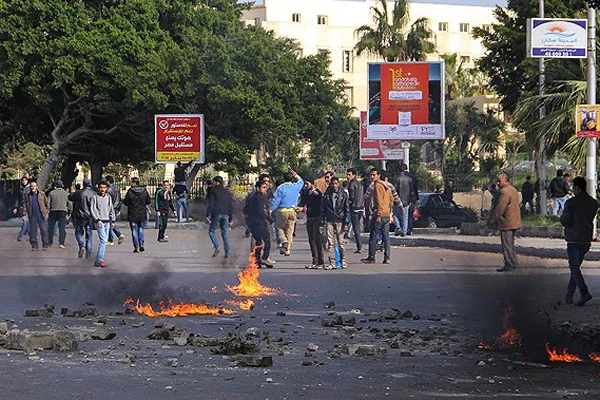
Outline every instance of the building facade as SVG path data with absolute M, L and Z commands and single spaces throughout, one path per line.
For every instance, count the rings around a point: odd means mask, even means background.
M 357 41 L 355 30 L 360 26 L 372 23 L 373 15 L 370 8 L 377 3 L 373 0 L 263 0 L 244 12 L 242 18 L 249 24 L 254 24 L 275 32 L 277 36 L 294 39 L 298 44 L 304 56 L 325 52 L 329 53 L 332 74 L 335 79 L 343 79 L 346 83 L 346 95 L 356 114 L 361 110 L 366 110 L 368 101 L 367 86 L 367 63 L 382 60 L 364 55 L 357 57 L 354 48 Z M 476 2 L 484 5 L 469 5 L 473 0 L 422 0 L 410 1 L 409 15 L 411 23 L 421 17 L 427 17 L 433 34 L 437 53 L 430 56 L 430 60 L 440 60 L 440 54 L 450 54 L 457 53 L 466 67 L 472 67 L 475 60 L 483 55 L 484 49 L 480 41 L 473 38 L 471 33 L 474 26 L 489 30 L 494 21 L 493 11 L 496 7 L 492 0 L 482 0 Z M 393 1 L 389 1 L 390 13 L 393 8 Z

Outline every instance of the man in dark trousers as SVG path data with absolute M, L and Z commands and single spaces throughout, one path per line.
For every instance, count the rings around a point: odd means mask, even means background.
M 22 177 L 21 179 L 20 198 L 19 196 L 18 208 L 15 208 L 13 212 L 16 215 L 20 215 L 22 218 L 21 228 L 18 234 L 17 238 L 18 242 L 22 240 L 23 235 L 29 234 L 29 222 L 22 212 L 24 208 L 25 200 L 26 195 L 28 195 L 30 191 L 30 186 L 28 177 Z
M 568 183 L 563 176 L 563 169 L 558 169 L 556 173 L 556 177 L 551 180 L 550 185 L 550 196 L 553 201 L 553 206 L 552 215 L 557 216 L 559 212 L 563 211 L 567 200 L 570 188 Z
M 526 206 L 529 205 L 529 213 L 534 215 L 534 206 L 533 202 L 534 194 L 534 187 L 531 181 L 531 176 L 526 176 L 526 180 L 523 184 L 521 189 L 522 201 L 521 209 L 523 213 L 527 212 Z
M 66 248 L 65 244 L 66 238 L 66 225 L 68 216 L 71 212 L 68 200 L 68 192 L 63 189 L 63 182 L 59 179 L 56 183 L 55 188 L 48 195 L 49 206 L 48 229 L 48 245 L 52 247 L 55 229 L 55 225 L 58 224 L 59 234 L 59 247 L 62 249 Z
M 151 198 L 145 187 L 140 186 L 140 182 L 138 177 L 131 177 L 131 187 L 127 192 L 122 204 L 127 207 L 127 216 L 132 234 L 132 239 L 134 248 L 133 252 L 136 253 L 145 251 L 145 229 L 147 225 L 149 206 L 151 203 Z
M 272 224 L 272 219 L 267 210 L 267 193 L 269 186 L 268 182 L 259 180 L 256 185 L 256 190 L 249 194 L 243 211 L 246 216 L 246 222 L 249 229 L 256 244 L 255 249 L 255 256 L 260 269 L 263 265 L 269 268 L 273 268 L 275 261 L 270 258 L 271 244 L 268 224 Z
M 354 237 L 356 248 L 355 254 L 361 254 L 362 250 L 361 227 L 361 219 L 364 218 L 365 211 L 364 202 L 364 196 L 363 185 L 358 181 L 355 168 L 349 168 L 347 171 L 347 179 L 348 185 L 347 189 L 349 194 L 350 208 L 350 217 L 351 223 L 354 233 Z
M 37 182 L 31 180 L 30 185 L 30 192 L 25 198 L 25 202 L 23 211 L 24 217 L 28 219 L 30 224 L 30 243 L 32 247 L 32 251 L 38 251 L 38 241 L 37 232 L 39 228 L 42 244 L 42 250 L 47 250 L 48 246 L 48 226 L 49 202 L 44 192 L 38 190 Z
M 573 297 L 576 289 L 578 288 L 580 292 L 580 299 L 574 304 L 577 306 L 582 306 L 592 298 L 581 272 L 580 268 L 585 255 L 590 250 L 593 232 L 593 221 L 596 215 L 598 208 L 597 201 L 586 192 L 587 183 L 583 177 L 576 177 L 573 181 L 573 191 L 575 196 L 566 202 L 564 211 L 560 219 L 562 224 L 565 228 L 565 239 L 567 242 L 567 252 L 570 271 L 571 273 L 564 302 L 568 304 L 573 304 Z
M 308 236 L 309 246 L 311 250 L 312 263 L 305 267 L 311 269 L 324 269 L 324 242 L 323 238 L 324 228 L 322 224 L 321 213 L 321 207 L 323 199 L 323 195 L 314 184 L 314 177 L 308 176 L 304 179 L 305 183 L 300 195 L 300 201 L 299 205 L 302 211 L 306 212 L 306 225 Z
M 347 269 L 347 264 L 345 260 L 344 235 L 348 228 L 350 211 L 348 192 L 342 189 L 338 178 L 334 176 L 330 181 L 330 186 L 325 193 L 323 197 L 321 216 L 326 230 L 329 247 L 329 265 L 325 265 L 325 269 L 330 270 L 336 269 L 335 250 L 335 245 L 338 245 L 341 267 Z
M 83 258 L 84 256 L 89 259 L 91 257 L 92 249 L 92 233 L 91 200 L 94 196 L 96 192 L 92 189 L 90 179 L 86 178 L 83 181 L 83 188 L 75 191 L 74 193 L 69 194 L 68 198 L 73 204 L 73 211 L 72 216 L 75 229 L 75 236 L 79 247 L 78 254 L 78 258 Z
M 172 193 L 170 189 L 170 185 L 168 180 L 164 180 L 162 186 L 155 194 L 155 204 L 156 218 L 159 219 L 159 223 L 158 242 L 163 243 L 169 242 L 165 235 L 168 223 L 168 218 L 171 212 L 175 212 Z
M 114 183 L 114 177 L 110 176 L 105 177 L 108 184 L 107 194 L 111 197 L 113 204 L 115 213 L 117 217 L 120 215 L 120 211 L 122 203 L 121 195 L 119 187 Z M 116 223 L 109 233 L 108 245 L 113 247 L 115 235 L 117 237 L 117 241 L 119 245 L 123 243 L 125 236 L 121 232 Z
M 213 177 L 212 189 L 209 195 L 206 213 L 206 217 L 209 224 L 209 235 L 214 249 L 212 257 L 216 257 L 220 252 L 220 245 L 216 233 L 217 228 L 221 230 L 221 235 L 225 252 L 225 258 L 228 258 L 230 254 L 230 248 L 228 234 L 228 230 L 233 222 L 233 214 L 234 202 L 233 195 L 229 189 L 225 187 L 223 178 L 220 176 Z

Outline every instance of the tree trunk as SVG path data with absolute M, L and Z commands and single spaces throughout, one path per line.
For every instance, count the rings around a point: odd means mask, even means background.
M 203 166 L 202 164 L 195 164 L 186 179 L 186 184 L 189 190 L 190 189 L 194 186 L 193 185 L 194 181 L 198 173 Z
M 59 160 L 61 155 L 61 149 L 59 144 L 55 143 L 52 149 L 46 158 L 43 165 L 40 173 L 37 179 L 37 184 L 40 190 L 43 191 L 45 190 L 49 180 L 51 174 Z
M 74 156 L 69 156 L 64 162 L 61 171 L 61 179 L 66 187 L 69 187 L 73 185 L 73 183 L 79 172 L 76 168 L 77 160 Z
M 102 176 L 104 164 L 101 160 L 97 159 L 93 159 L 89 162 L 90 164 L 91 171 L 92 177 L 92 182 L 94 186 L 102 180 Z

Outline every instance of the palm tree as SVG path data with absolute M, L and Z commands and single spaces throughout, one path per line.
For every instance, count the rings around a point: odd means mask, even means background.
M 358 56 L 365 52 L 372 55 L 381 57 L 388 61 L 425 61 L 427 54 L 435 52 L 435 45 L 433 41 L 433 34 L 428 25 L 428 19 L 423 17 L 410 24 L 409 15 L 409 5 L 407 0 L 396 0 L 390 16 L 387 0 L 380 0 L 377 4 L 371 7 L 373 14 L 373 26 L 363 25 L 355 30 L 358 41 L 355 47 Z

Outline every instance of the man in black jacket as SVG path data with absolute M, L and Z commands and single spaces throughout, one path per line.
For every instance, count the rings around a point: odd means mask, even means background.
M 93 237 L 92 232 L 92 225 L 93 223 L 90 210 L 91 200 L 94 196 L 95 192 L 91 184 L 91 180 L 86 177 L 83 181 L 83 188 L 69 194 L 68 198 L 73 204 L 73 211 L 72 216 L 75 229 L 75 237 L 79 247 L 78 254 L 78 258 L 83 258 L 84 254 L 87 259 L 91 258 L 92 248 L 92 241 Z
M 259 180 L 256 185 L 256 190 L 249 194 L 243 211 L 246 216 L 246 222 L 249 229 L 256 244 L 255 249 L 255 256 L 260 269 L 263 265 L 269 268 L 273 268 L 275 261 L 270 259 L 271 241 L 268 227 L 273 221 L 267 210 L 267 194 L 269 182 Z
M 229 258 L 230 250 L 228 234 L 228 228 L 233 224 L 233 209 L 234 201 L 233 196 L 230 190 L 224 186 L 224 179 L 220 176 L 213 177 L 213 186 L 208 199 L 208 204 L 206 212 L 206 218 L 210 225 L 209 230 L 209 236 L 213 245 L 214 251 L 212 257 L 216 257 L 220 252 L 218 239 L 216 235 L 216 230 L 218 227 L 221 231 L 221 235 L 225 252 L 225 258 Z
M 314 184 L 314 178 L 309 176 L 304 179 L 304 187 L 300 194 L 300 201 L 299 205 L 302 211 L 306 212 L 306 216 L 307 220 L 306 224 L 309 244 L 311 251 L 312 259 L 312 263 L 305 268 L 314 269 L 324 269 L 323 238 L 323 234 L 324 228 L 322 222 L 321 214 L 323 195 Z
M 168 223 L 168 218 L 171 212 L 175 211 L 172 194 L 168 180 L 164 180 L 162 186 L 155 194 L 155 206 L 156 218 L 159 219 L 159 223 L 158 242 L 164 243 L 169 242 L 165 236 Z
M 327 236 L 329 247 L 329 265 L 324 269 L 336 269 L 335 250 L 336 243 L 339 249 L 341 267 L 345 269 L 347 265 L 344 256 L 344 233 L 347 232 L 349 220 L 350 208 L 348 193 L 342 189 L 338 177 L 332 177 L 330 181 L 330 187 L 325 193 L 323 198 L 321 215 L 326 228 Z
M 349 196 L 350 208 L 350 219 L 354 234 L 355 243 L 357 248 L 354 254 L 360 254 L 362 249 L 361 230 L 360 224 L 361 218 L 364 218 L 365 209 L 364 204 L 364 196 L 363 185 L 358 181 L 355 168 L 349 168 L 347 171 L 347 178 L 348 186 L 347 188 Z
M 565 204 L 568 198 L 567 196 L 570 191 L 569 184 L 563 176 L 563 169 L 558 169 L 556 173 L 556 177 L 551 180 L 550 185 L 550 196 L 553 201 L 553 206 L 552 215 L 557 216 L 559 212 L 564 210 Z
M 127 207 L 127 215 L 131 231 L 132 231 L 132 239 L 134 248 L 133 252 L 136 253 L 145 251 L 144 242 L 145 244 L 145 234 L 144 230 L 147 224 L 149 210 L 149 206 L 151 202 L 150 195 L 144 187 L 139 186 L 140 182 L 138 177 L 131 177 L 131 187 L 127 192 L 122 204 Z
M 573 181 L 573 189 L 575 196 L 567 201 L 565 205 L 565 209 L 561 217 L 561 223 L 565 228 L 565 238 L 567 242 L 567 251 L 569 266 L 571 273 L 566 295 L 565 300 L 566 304 L 572 304 L 575 291 L 578 287 L 581 295 L 579 301 L 574 305 L 582 306 L 592 298 L 581 272 L 580 268 L 585 255 L 590 248 L 593 232 L 593 221 L 596 215 L 598 208 L 597 201 L 586 192 L 586 188 L 587 184 L 585 179 L 581 177 L 576 177 Z

